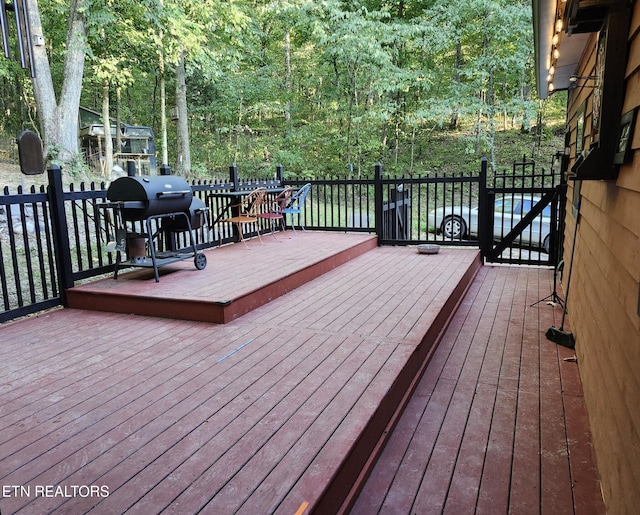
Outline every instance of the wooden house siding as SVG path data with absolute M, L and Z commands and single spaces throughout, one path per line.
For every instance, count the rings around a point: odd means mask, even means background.
M 609 514 L 637 513 L 640 502 L 640 355 L 640 292 L 640 123 L 637 121 L 631 145 L 633 157 L 630 161 L 620 166 L 618 179 L 609 181 L 592 180 L 579 182 L 569 181 L 567 226 L 564 245 L 565 268 L 563 282 L 566 289 L 577 210 L 572 204 L 575 188 L 579 188 L 581 202 L 575 256 L 567 304 L 576 341 L 576 349 L 593 438 L 594 449 L 601 478 L 603 497 Z M 623 113 L 640 107 L 640 4 L 635 2 L 629 35 L 629 50 L 625 79 L 625 95 Z M 569 91 L 567 120 L 570 131 L 571 163 L 575 162 L 578 110 L 585 104 L 585 148 L 589 145 L 591 98 L 593 89 L 586 87 Z M 593 73 L 596 36 L 583 55 L 579 76 L 589 76 Z
M 582 87 L 575 90 L 570 96 L 570 105 L 567 122 L 572 129 L 570 135 L 570 155 L 575 157 L 580 154 L 581 150 L 589 147 L 592 128 L 592 89 L 587 87 Z M 585 63 L 585 69 L 593 69 L 595 61 L 595 46 L 597 39 L 594 35 L 591 39 L 590 51 L 588 55 L 583 56 Z M 583 114 L 582 126 L 583 128 L 581 141 L 579 142 L 577 127 L 579 114 Z

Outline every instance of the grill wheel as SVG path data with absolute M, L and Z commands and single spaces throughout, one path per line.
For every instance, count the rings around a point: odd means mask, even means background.
M 207 259 L 205 254 L 203 253 L 197 253 L 195 256 L 194 261 L 195 267 L 199 270 L 204 270 L 206 267 L 207 263 Z

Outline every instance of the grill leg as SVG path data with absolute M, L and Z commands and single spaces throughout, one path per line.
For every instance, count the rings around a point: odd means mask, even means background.
M 197 257 L 198 252 L 197 249 L 196 239 L 193 230 L 189 217 L 185 214 L 185 217 L 191 242 L 192 249 L 193 247 L 194 258 Z
M 155 244 L 153 240 L 153 235 L 151 229 L 151 217 L 146 220 L 146 224 L 147 232 L 149 240 L 149 248 L 151 256 L 154 273 L 155 278 L 155 282 L 158 283 L 159 281 L 159 275 L 158 268 L 156 260 L 156 255 Z

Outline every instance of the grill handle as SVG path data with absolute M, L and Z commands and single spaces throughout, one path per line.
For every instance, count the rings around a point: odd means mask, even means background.
M 163 197 L 185 196 L 191 193 L 191 191 L 187 190 L 183 190 L 179 191 L 170 191 L 158 192 L 157 195 L 158 198 Z

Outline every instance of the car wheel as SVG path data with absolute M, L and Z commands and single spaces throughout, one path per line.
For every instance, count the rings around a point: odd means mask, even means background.
M 550 246 L 550 235 L 548 235 L 544 238 L 543 243 L 543 248 L 545 252 L 545 253 L 549 254 Z
M 446 217 L 443 221 L 441 229 L 444 236 L 449 239 L 460 239 L 466 236 L 467 230 L 466 223 L 462 218 L 458 216 L 451 215 Z

